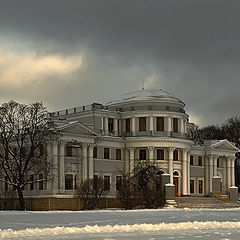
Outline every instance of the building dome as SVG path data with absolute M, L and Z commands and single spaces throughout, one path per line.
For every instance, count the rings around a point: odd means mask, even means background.
M 186 105 L 178 98 L 173 96 L 169 93 L 161 89 L 141 89 L 143 90 L 139 90 L 120 95 L 118 98 L 112 100 L 107 103 L 108 106 L 121 104 L 122 103 L 138 102 L 155 101 L 159 102 L 176 103 L 182 105 Z

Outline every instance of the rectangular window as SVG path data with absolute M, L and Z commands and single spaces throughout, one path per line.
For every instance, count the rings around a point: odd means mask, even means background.
M 39 149 L 39 155 L 42 156 L 43 156 L 44 152 L 43 149 L 44 151 L 43 146 L 43 144 L 40 144 Z
M 139 159 L 142 160 L 146 160 L 146 149 L 140 149 L 139 152 Z
M 69 157 L 73 157 L 73 149 L 71 145 L 67 145 L 66 150 L 66 156 Z
M 164 149 L 157 149 L 157 160 L 164 160 Z
M 121 160 L 121 149 L 116 149 L 116 160 Z
M 142 131 L 146 131 L 146 117 L 139 117 L 139 131 L 141 132 Z
M 71 174 L 66 174 L 65 177 L 65 189 L 68 190 L 73 190 L 73 175 Z
M 194 180 L 190 180 L 190 193 L 194 193 Z
M 198 158 L 198 166 L 203 166 L 202 157 L 200 155 Z
M 109 133 L 112 133 L 114 129 L 114 123 L 112 122 L 114 122 L 113 118 L 108 118 L 108 129 Z
M 98 151 L 97 147 L 94 147 L 93 150 L 93 158 L 97 158 L 98 153 L 97 155 L 97 149 Z
M 93 178 L 93 188 L 96 190 L 98 187 L 98 175 L 94 175 Z
M 178 132 L 178 119 L 177 118 L 173 118 L 173 132 Z
M 34 175 L 31 175 L 30 178 L 30 182 L 31 180 L 30 185 L 30 190 L 34 190 Z
M 193 156 L 191 154 L 190 159 L 190 165 L 193 165 Z
M 130 133 L 130 119 L 126 119 L 125 122 L 126 120 L 126 133 Z
M 157 131 L 164 131 L 164 117 L 157 117 Z
M 199 193 L 201 193 L 202 195 L 203 191 L 203 180 L 199 180 Z
M 110 176 L 104 176 L 104 189 L 105 191 L 109 191 L 110 189 Z
M 109 159 L 110 158 L 109 149 L 110 148 L 104 148 L 104 159 Z
M 178 157 L 178 150 L 174 150 L 173 155 L 173 159 L 174 161 L 178 161 L 179 160 Z
M 117 191 L 121 190 L 122 184 L 122 176 L 116 176 L 116 191 Z
M 8 183 L 6 182 L 4 184 L 5 193 L 6 192 L 8 191 Z M 5 177 L 5 181 L 9 181 L 8 180 L 8 179 L 9 178 Z
M 39 190 L 43 190 L 43 174 L 39 174 Z
M 220 161 L 218 157 L 217 162 L 217 166 L 219 169 L 220 165 Z

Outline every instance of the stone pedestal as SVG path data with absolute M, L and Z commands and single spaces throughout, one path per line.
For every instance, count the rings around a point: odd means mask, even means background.
M 231 203 L 238 203 L 238 188 L 234 186 L 233 186 L 229 188 L 229 198 Z
M 174 184 L 168 183 L 169 184 L 165 184 L 165 192 L 166 206 L 175 206 L 173 207 L 177 206 L 175 199 L 175 188 Z
M 220 195 L 221 191 L 221 178 L 218 176 L 214 176 L 212 179 L 212 192 L 215 193 L 219 193 Z

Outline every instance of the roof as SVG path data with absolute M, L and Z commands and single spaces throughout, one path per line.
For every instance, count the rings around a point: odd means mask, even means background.
M 179 98 L 175 97 L 169 93 L 161 89 L 141 89 L 143 90 L 139 90 L 127 93 L 119 96 L 119 97 L 108 102 L 107 105 L 111 105 L 124 102 L 139 101 L 155 100 L 166 101 L 175 102 L 179 103 L 184 104 Z

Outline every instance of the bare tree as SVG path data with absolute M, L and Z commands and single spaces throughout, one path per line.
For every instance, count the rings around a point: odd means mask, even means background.
M 2 175 L 0 181 L 5 182 L 5 184 L 12 185 L 17 192 L 19 201 L 19 210 L 25 210 L 23 191 L 24 187 L 28 184 L 37 181 L 49 180 L 50 174 L 51 164 L 47 158 L 42 153 L 43 144 L 52 139 L 55 134 L 53 133 L 51 125 L 49 122 L 48 112 L 42 103 L 35 103 L 28 105 L 21 104 L 14 101 L 2 104 L 0 108 L 0 145 L 1 151 L 0 162 L 2 171 Z M 37 179 L 38 174 L 42 173 L 42 179 Z
M 92 210 L 96 208 L 101 199 L 102 199 L 106 196 L 109 191 L 105 189 L 103 179 L 99 177 L 92 179 L 88 179 L 84 181 L 83 181 L 76 187 L 76 191 L 78 198 L 79 198 L 83 201 L 83 205 L 82 210 Z
M 123 181 L 122 186 L 118 192 L 118 198 L 123 204 L 126 209 L 131 209 L 138 206 L 141 206 L 145 208 L 156 208 L 164 206 L 165 202 L 163 185 L 162 187 L 161 182 L 161 178 L 159 174 L 160 171 L 154 163 L 149 161 L 140 161 L 136 164 L 135 164 L 133 172 L 129 174 L 123 174 Z

